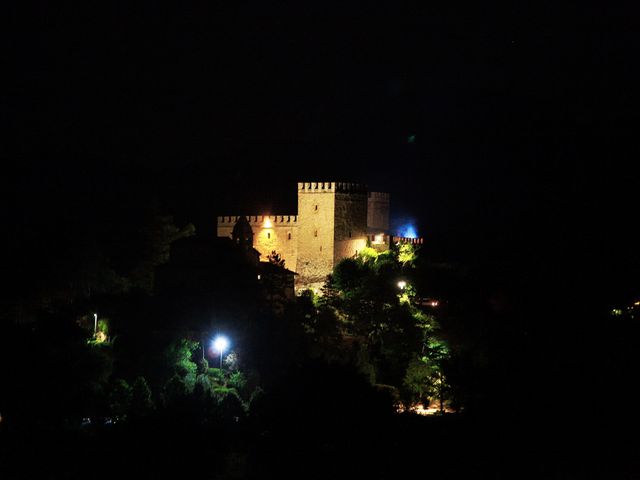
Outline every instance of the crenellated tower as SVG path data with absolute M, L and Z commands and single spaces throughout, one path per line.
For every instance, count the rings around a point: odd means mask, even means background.
M 297 187 L 298 215 L 254 215 L 245 217 L 237 216 L 221 216 L 217 218 L 218 236 L 231 237 L 241 232 L 243 238 L 249 239 L 252 232 L 254 248 L 260 252 L 262 261 L 275 249 L 285 261 L 285 266 L 296 273 L 296 291 L 310 288 L 319 291 L 336 264 L 342 259 L 352 257 L 366 247 L 368 240 L 376 244 L 379 237 L 381 245 L 389 241 L 389 194 L 378 192 L 368 192 L 366 186 L 354 183 L 334 182 L 299 182 Z

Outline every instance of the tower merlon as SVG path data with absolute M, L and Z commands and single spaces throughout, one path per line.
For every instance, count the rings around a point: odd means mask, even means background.
M 335 191 L 336 186 L 336 182 L 298 182 L 298 191 L 301 192 L 309 191 L 318 192 L 331 192 Z
M 390 194 L 385 192 L 374 192 L 370 191 L 369 193 L 368 191 L 368 198 L 373 199 L 371 200 L 389 201 L 390 197 Z
M 268 219 L 274 224 L 296 224 L 298 220 L 298 215 L 246 215 L 249 224 L 253 226 L 262 226 L 264 222 Z M 218 216 L 217 218 L 218 224 L 235 224 L 242 216 Z
M 422 237 L 412 238 L 397 236 L 393 236 L 392 238 L 392 242 L 395 243 L 419 245 L 423 244 L 424 240 Z

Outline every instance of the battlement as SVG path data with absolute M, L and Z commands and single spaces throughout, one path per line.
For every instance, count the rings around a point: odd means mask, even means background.
M 373 200 L 388 201 L 389 201 L 390 197 L 390 194 L 385 192 L 368 192 L 368 198 Z
M 392 236 L 392 242 L 395 243 L 407 244 L 418 245 L 422 245 L 424 240 L 423 238 L 412 238 L 396 236 Z
M 367 193 L 367 186 L 361 184 L 341 182 L 298 182 L 298 192 L 311 192 L 315 193 L 330 192 L 353 193 Z
M 297 224 L 298 216 L 296 215 L 247 215 L 246 217 L 250 225 L 263 227 L 266 220 L 269 219 L 274 226 L 285 226 L 294 224 Z M 217 219 L 218 225 L 225 224 L 235 225 L 235 224 L 241 216 L 218 216 Z

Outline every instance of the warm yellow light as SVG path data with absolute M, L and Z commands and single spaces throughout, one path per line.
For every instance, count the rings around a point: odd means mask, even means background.
M 272 223 L 270 219 L 270 218 L 267 217 L 265 220 L 264 225 L 265 228 L 272 228 Z
M 397 285 L 400 289 L 404 289 L 406 286 L 406 282 L 404 281 L 399 281 L 397 284 Z

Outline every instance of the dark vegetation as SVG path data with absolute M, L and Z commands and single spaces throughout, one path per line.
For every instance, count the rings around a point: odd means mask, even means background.
M 333 13 L 326 2 L 268 3 L 185 2 L 173 8 L 153 2 L 59 4 L 35 1 L 8 6 L 3 78 L 0 195 L 0 478 L 258 478 L 638 478 L 637 434 L 640 333 L 637 301 L 640 258 L 637 212 L 638 38 L 635 11 L 606 5 L 530 2 L 515 6 L 422 1 L 413 5 L 341 3 Z M 361 180 L 391 192 L 394 213 L 415 215 L 427 240 L 411 268 L 381 258 L 352 260 L 340 266 L 322 299 L 306 295 L 289 305 L 274 291 L 265 295 L 246 256 L 211 237 L 217 212 L 294 211 L 288 186 L 302 179 Z M 214 351 L 205 366 L 198 346 L 220 331 L 229 334 L 234 355 L 220 372 Z M 393 403 L 408 403 L 428 398 L 460 412 L 427 418 L 393 413 Z M 384 281 L 401 272 L 413 289 L 406 304 L 398 302 L 397 289 Z M 435 310 L 419 301 L 439 300 Z
M 575 464 L 576 457 L 562 453 L 569 429 L 581 433 L 586 426 L 545 407 L 545 396 L 560 408 L 576 408 L 566 391 L 526 337 L 527 313 L 510 305 L 512 291 L 480 283 L 479 271 L 431 260 L 428 254 L 403 244 L 381 254 L 369 248 L 338 265 L 319 296 L 309 291 L 290 301 L 266 291 L 247 252 L 230 242 L 195 235 L 193 225 L 180 225 L 151 204 L 122 197 L 128 212 L 113 220 L 105 215 L 119 205 L 114 198 L 107 205 L 93 204 L 91 222 L 83 223 L 87 211 L 68 202 L 64 218 L 27 226 L 47 237 L 64 232 L 40 248 L 31 242 L 14 243 L 6 271 L 14 280 L 4 291 L 0 341 L 2 478 L 109 478 L 126 470 L 138 476 L 208 475 L 213 478 L 364 476 L 372 478 L 398 477 L 422 468 L 437 477 L 455 478 L 479 471 L 491 477 L 511 476 L 536 478 L 559 471 L 586 472 L 590 467 Z M 635 310 L 626 310 L 612 320 L 618 323 L 593 368 L 594 397 L 604 371 L 621 384 L 632 367 L 624 363 L 631 340 L 626 336 Z M 421 402 L 454 412 L 428 418 L 402 412 Z M 209 345 L 216 333 L 224 333 L 234 342 L 222 361 Z M 278 254 L 272 254 L 274 268 L 282 267 Z M 589 428 L 604 427 L 594 415 Z M 585 451 L 592 451 L 594 444 L 577 443 Z M 542 444 L 535 435 L 547 432 Z M 613 454 L 605 446 L 600 454 Z

